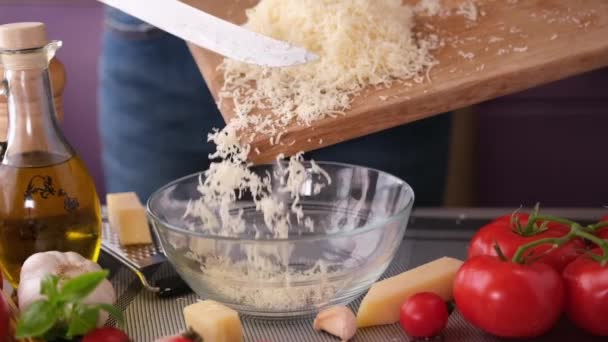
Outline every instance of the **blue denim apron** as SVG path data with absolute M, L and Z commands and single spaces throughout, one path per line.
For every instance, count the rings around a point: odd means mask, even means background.
M 108 192 L 135 191 L 144 202 L 155 189 L 172 180 L 208 168 L 208 154 L 213 152 L 213 146 L 205 140 L 212 127 L 223 128 L 224 122 L 184 42 L 173 36 L 114 9 L 107 9 L 103 39 L 103 50 L 100 63 L 99 124 L 103 150 L 102 160 Z M 450 114 L 443 115 L 398 127 L 309 153 L 305 157 L 320 160 L 350 163 L 377 168 L 404 179 L 415 189 L 417 206 L 440 205 L 443 196 L 447 166 L 448 145 L 450 129 Z

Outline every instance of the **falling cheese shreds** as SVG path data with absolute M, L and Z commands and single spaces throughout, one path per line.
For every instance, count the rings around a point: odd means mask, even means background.
M 255 122 L 255 128 L 258 132 L 272 134 L 294 122 L 306 125 L 323 118 L 342 114 L 350 108 L 352 98 L 368 86 L 383 87 L 389 86 L 396 80 L 412 80 L 423 83 L 427 69 L 437 63 L 430 53 L 431 44 L 423 39 L 417 39 L 413 32 L 414 21 L 412 8 L 402 4 L 401 0 L 263 0 L 247 11 L 246 28 L 311 50 L 321 58 L 316 61 L 302 65 L 283 68 L 268 68 L 225 59 L 220 67 L 224 75 L 224 83 L 220 93 L 221 101 L 231 100 L 234 106 L 236 118 L 251 124 L 253 120 L 247 116 L 260 117 L 256 121 L 263 121 L 264 116 L 273 118 L 264 125 Z
M 471 52 L 465 52 L 459 49 L 458 54 L 459 55 L 465 59 L 470 60 L 472 60 L 475 56 L 475 54 Z
M 434 16 L 441 15 L 444 10 L 441 4 L 441 0 L 421 0 L 415 5 L 414 9 L 415 13 L 419 15 Z
M 184 218 L 191 230 L 217 236 L 239 237 L 247 233 L 251 211 L 236 202 L 245 198 L 255 206 L 255 214 L 261 218 L 252 225 L 256 238 L 284 239 L 303 231 L 314 232 L 316 222 L 303 210 L 301 196 L 306 191 L 318 196 L 332 181 L 328 173 L 312 160 L 306 163 L 301 152 L 285 160 L 283 155 L 278 155 L 272 173 L 261 174 L 252 169 L 248 159 L 255 134 L 266 134 L 271 145 L 279 144 L 286 127 L 291 124 L 308 125 L 317 120 L 342 114 L 350 108 L 352 99 L 366 87 L 387 88 L 395 81 L 405 86 L 430 80 L 429 71 L 437 62 L 429 52 L 445 44 L 437 35 L 424 37 L 413 33 L 414 13 L 424 12 L 428 15 L 443 14 L 440 0 L 423 0 L 414 8 L 402 4 L 402 0 L 261 0 L 256 6 L 248 10 L 245 28 L 309 49 L 321 57 L 308 64 L 284 68 L 267 68 L 225 59 L 219 68 L 223 71 L 224 83 L 219 95 L 221 108 L 223 101 L 231 102 L 236 114 L 222 130 L 215 129 L 208 136 L 208 140 L 216 145 L 216 151 L 209 155 L 211 166 L 201 175 L 197 188 L 200 198 L 188 201 Z M 191 242 L 185 256 L 200 264 L 200 272 L 192 276 L 203 277 L 220 293 L 235 303 L 271 310 L 302 309 L 313 303 L 327 302 L 345 286 L 340 277 L 332 277 L 342 271 L 342 264 L 327 264 L 321 260 L 307 270 L 297 270 L 289 266 L 294 246 L 284 245 L 244 244 L 237 246 L 247 258 L 238 260 L 231 257 L 232 250 L 223 250 L 213 244 Z M 455 11 L 469 20 L 477 20 L 477 8 L 470 0 Z M 343 224 L 330 224 L 332 232 L 354 227 L 350 220 Z M 237 279 L 245 283 L 233 287 L 226 279 Z M 307 281 L 311 286 L 289 286 L 293 282 Z M 474 54 L 460 51 L 463 58 L 472 59 Z M 281 287 L 267 287 L 267 282 L 282 283 Z M 247 137 L 239 136 L 245 131 L 255 131 Z

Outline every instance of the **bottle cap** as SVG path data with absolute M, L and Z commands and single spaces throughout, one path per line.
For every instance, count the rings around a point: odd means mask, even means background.
M 38 22 L 22 22 L 20 23 L 15 23 L 0 25 L 0 50 L 19 50 L 41 48 L 45 46 L 48 42 L 45 24 Z

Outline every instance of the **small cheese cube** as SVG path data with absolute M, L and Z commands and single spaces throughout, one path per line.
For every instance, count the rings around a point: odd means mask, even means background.
M 126 246 L 130 245 L 151 244 L 152 240 L 146 214 L 146 209 L 140 202 L 138 196 L 133 192 L 119 193 L 108 194 L 106 198 L 109 222 L 111 226 L 118 235 L 120 244 Z
M 185 307 L 183 311 L 187 327 L 191 329 L 202 337 L 204 342 L 241 342 L 243 339 L 243 332 L 241 322 L 238 313 L 234 310 L 223 305 L 215 301 L 209 300 L 205 300 Z
M 447 301 L 452 299 L 452 286 L 456 274 L 463 262 L 460 260 L 448 257 L 443 257 L 392 277 L 385 279 L 374 284 L 363 299 L 357 314 L 357 326 L 361 328 L 371 326 L 390 324 L 400 321 L 400 308 L 406 299 L 417 293 L 424 292 L 433 292 Z

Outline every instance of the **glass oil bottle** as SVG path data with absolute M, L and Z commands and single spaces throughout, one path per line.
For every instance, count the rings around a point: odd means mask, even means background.
M 101 213 L 99 200 L 94 183 L 85 166 L 61 132 L 56 119 L 49 74 L 49 62 L 62 43 L 57 41 L 47 42 L 45 26 L 41 23 L 0 24 L 0 63 L 5 71 L 0 90 L 7 98 L 9 116 L 7 144 L 0 166 L 0 267 L 6 278 L 15 287 L 19 282 L 21 265 L 33 253 L 48 251 L 74 251 L 89 259 L 96 261 L 99 255 L 101 236 Z

